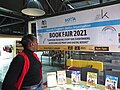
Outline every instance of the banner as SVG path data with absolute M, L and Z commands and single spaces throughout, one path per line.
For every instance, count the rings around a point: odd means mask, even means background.
M 113 52 L 120 51 L 120 14 L 119 10 L 120 8 L 120 4 L 116 4 L 114 5 L 113 5 L 102 7 L 92 9 L 70 13 L 62 15 L 51 17 L 43 19 L 37 20 L 37 34 L 39 45 L 39 47 L 44 47 L 50 46 L 48 47 L 61 46 L 67 46 L 67 48 L 72 45 L 73 46 L 81 46 L 81 45 L 90 47 L 93 46 L 90 50 L 98 51 L 111 51 Z

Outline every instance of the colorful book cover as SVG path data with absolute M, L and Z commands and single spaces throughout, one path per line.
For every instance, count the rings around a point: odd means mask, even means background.
M 66 71 L 64 70 L 62 71 L 57 71 L 57 76 L 58 84 L 65 84 L 66 82 Z
M 71 82 L 74 84 L 79 84 L 79 83 L 81 79 L 81 72 L 79 71 L 72 71 L 71 74 Z
M 118 77 L 114 76 L 106 75 L 105 84 L 105 86 L 106 90 L 117 90 Z
M 51 72 L 47 73 L 47 85 L 48 87 L 52 87 L 57 86 L 57 83 L 56 72 Z
M 96 87 L 97 85 L 97 73 L 91 72 L 87 72 L 87 85 L 91 87 Z

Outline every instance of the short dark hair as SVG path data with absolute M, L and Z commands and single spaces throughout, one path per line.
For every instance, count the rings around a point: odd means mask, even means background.
M 24 38 L 21 39 L 21 43 L 24 48 L 28 48 L 28 46 L 29 42 L 34 40 L 36 37 L 32 34 L 28 34 L 22 37 Z

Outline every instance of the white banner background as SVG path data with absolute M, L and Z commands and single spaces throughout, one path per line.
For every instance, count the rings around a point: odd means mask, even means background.
M 43 19 L 37 20 L 37 32 L 39 43 L 39 45 L 91 45 L 104 47 L 105 46 L 109 47 L 109 50 L 112 51 L 120 51 L 120 45 L 119 41 L 120 37 L 119 32 L 120 34 L 120 11 L 119 13 L 120 8 L 120 4 L 116 4 L 114 5 L 97 8 L 81 11 L 76 12 L 62 15 L 52 17 Z M 57 34 L 56 35 L 56 36 L 53 35 Z M 51 36 L 52 34 L 53 36 L 53 37 Z

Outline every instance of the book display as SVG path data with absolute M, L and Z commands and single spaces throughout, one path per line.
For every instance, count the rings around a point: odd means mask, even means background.
M 91 87 L 96 87 L 97 85 L 97 73 L 89 72 L 87 72 L 87 85 Z
M 87 72 L 87 81 L 85 82 L 86 81 L 81 81 L 81 72 L 79 71 L 72 70 L 70 75 L 72 76 L 68 78 L 66 77 L 66 73 L 67 75 L 66 70 L 62 70 L 55 72 L 51 72 L 47 73 L 47 86 L 48 88 L 44 90 L 120 90 L 120 89 L 117 89 L 118 79 L 118 77 L 114 76 L 106 75 L 105 85 L 101 85 L 97 84 L 97 75 L 99 74 L 92 72 Z
M 106 75 L 105 84 L 105 89 L 108 90 L 117 90 L 118 77 L 114 76 Z
M 66 71 L 64 70 L 62 71 L 57 71 L 57 76 L 58 84 L 65 84 L 66 82 Z

